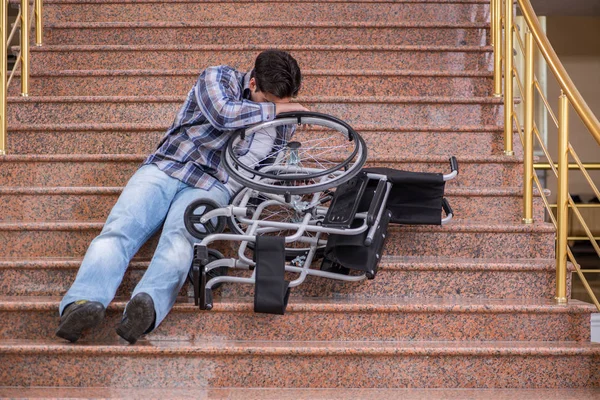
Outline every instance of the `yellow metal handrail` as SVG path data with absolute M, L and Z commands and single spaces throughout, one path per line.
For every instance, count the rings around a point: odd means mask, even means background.
M 0 44 L 0 85 L 0 155 L 6 155 L 7 111 L 7 99 L 8 87 L 18 66 L 21 68 L 21 96 L 28 96 L 29 92 L 29 35 L 33 21 L 35 18 L 36 38 L 36 45 L 41 47 L 43 38 L 42 23 L 42 0 L 33 0 L 33 5 L 34 11 L 30 17 L 29 9 L 30 7 L 30 0 L 21 0 L 19 13 L 16 21 L 11 33 L 7 37 L 8 29 L 8 0 L 0 0 L 0 33 L 1 37 Z M 11 72 L 7 72 L 7 63 L 9 46 L 18 26 L 21 26 L 20 43 L 20 51 L 16 61 Z
M 596 195 L 600 198 L 600 192 L 586 170 L 600 170 L 600 163 L 582 163 L 569 141 L 569 109 L 571 105 L 594 139 L 600 146 L 600 122 L 590 109 L 573 83 L 551 45 L 542 28 L 529 0 L 516 0 L 526 25 L 523 41 L 518 25 L 514 22 L 515 4 L 514 0 L 491 0 L 491 36 L 494 49 L 494 96 L 504 96 L 504 153 L 510 156 L 514 155 L 513 146 L 514 121 L 524 149 L 523 223 L 533 223 L 533 186 L 537 186 L 538 191 L 542 194 L 542 188 L 534 169 L 552 170 L 558 180 L 557 205 L 550 205 L 546 198 L 542 196 L 543 202 L 549 212 L 549 216 L 557 231 L 556 262 L 557 271 L 556 288 L 556 300 L 560 303 L 567 303 L 567 260 L 570 260 L 592 300 L 600 311 L 600 304 L 582 273 L 593 271 L 581 269 L 568 245 L 569 241 L 578 240 L 590 240 L 600 259 L 600 247 L 595 241 L 599 239 L 591 231 L 579 210 L 581 205 L 574 203 L 568 191 L 568 169 L 579 169 Z M 534 97 L 536 90 L 542 101 L 544 106 L 558 129 L 558 159 L 556 163 L 551 158 L 534 121 Z M 561 90 L 559 101 L 558 114 L 554 113 L 534 73 L 534 45 L 536 45 L 558 83 Z M 569 212 L 571 210 L 587 236 L 568 235 Z M 513 89 L 515 85 L 523 101 L 523 126 L 521 127 L 515 108 Z M 522 76 L 514 66 L 515 41 L 525 60 L 525 72 Z M 534 164 L 534 142 L 536 138 L 540 147 L 549 162 Z M 597 204 L 580 208 L 598 207 Z M 569 163 L 569 157 L 573 157 L 574 163 Z M 550 211 L 556 207 L 556 216 Z

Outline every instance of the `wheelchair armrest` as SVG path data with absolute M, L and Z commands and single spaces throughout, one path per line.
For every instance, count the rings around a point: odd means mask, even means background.
M 386 192 L 386 185 L 387 181 L 383 179 L 379 179 L 378 183 L 372 198 L 367 215 L 366 221 L 368 226 L 372 226 L 376 219 L 378 215 L 382 205 Z

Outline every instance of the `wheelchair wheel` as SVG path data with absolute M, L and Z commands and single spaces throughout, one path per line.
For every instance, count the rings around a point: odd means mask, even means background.
M 197 199 L 188 205 L 184 213 L 184 224 L 189 233 L 194 237 L 198 239 L 203 239 L 210 234 L 223 232 L 226 222 L 225 217 L 220 217 L 210 220 L 206 223 L 201 223 L 200 220 L 205 213 L 221 207 L 219 204 L 212 200 L 208 199 Z
M 258 192 L 250 188 L 242 188 L 232 196 L 230 204 L 237 207 L 248 207 L 253 213 L 263 202 L 274 199 L 272 197 L 279 197 L 281 201 L 272 201 L 271 205 L 265 207 L 262 211 L 260 217 L 260 221 L 272 221 L 288 223 L 296 223 L 302 220 L 304 214 L 294 209 L 290 204 L 285 202 L 281 196 L 269 196 Z M 306 255 L 310 249 L 310 245 L 302 242 L 286 243 L 286 260 L 290 261 L 299 256 Z M 248 224 L 241 222 L 237 216 L 230 216 L 227 221 L 229 228 L 233 233 L 245 235 L 248 228 Z M 295 231 L 281 229 L 268 232 L 269 235 L 282 236 L 292 235 Z M 328 192 L 320 193 L 322 202 L 318 206 L 325 207 L 331 197 Z M 314 259 L 321 258 L 324 252 L 325 245 L 318 245 Z M 309 202 L 311 196 L 305 195 L 294 200 L 297 202 Z M 312 237 L 317 235 L 306 231 L 305 236 Z M 253 243 L 248 243 L 248 248 L 253 249 Z
M 228 142 L 223 164 L 226 171 L 233 179 L 245 186 L 261 192 L 279 194 L 306 194 L 319 192 L 339 185 L 349 180 L 359 172 L 366 161 L 367 151 L 365 143 L 361 136 L 346 123 L 329 115 L 311 112 L 281 113 L 275 120 L 259 124 L 245 130 L 236 131 Z M 276 128 L 282 126 L 296 126 L 293 138 L 277 134 L 276 140 L 260 134 L 267 128 Z M 270 139 L 266 146 L 271 149 L 266 155 L 262 154 L 257 158 L 247 157 L 252 142 L 262 140 L 266 143 Z

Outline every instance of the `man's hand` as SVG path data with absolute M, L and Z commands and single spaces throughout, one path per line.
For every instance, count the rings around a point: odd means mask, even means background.
M 310 111 L 299 103 L 289 103 L 281 102 L 279 103 L 274 103 L 276 107 L 276 115 L 277 115 L 284 112 L 287 112 Z

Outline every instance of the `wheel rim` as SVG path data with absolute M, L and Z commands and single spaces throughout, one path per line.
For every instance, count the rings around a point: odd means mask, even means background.
M 359 172 L 366 160 L 366 147 L 362 138 L 348 126 L 337 122 L 332 122 L 319 114 L 309 114 L 303 119 L 285 118 L 258 125 L 249 129 L 247 134 L 236 132 L 228 142 L 224 165 L 227 172 L 237 181 L 260 191 L 281 194 L 289 193 L 296 194 L 307 194 L 333 187 L 350 179 Z M 298 120 L 310 122 L 310 126 L 298 126 L 292 140 L 287 140 L 275 134 L 273 129 L 266 132 L 266 128 L 275 128 L 281 125 L 297 124 Z M 249 148 L 256 143 L 270 150 L 255 157 Z

